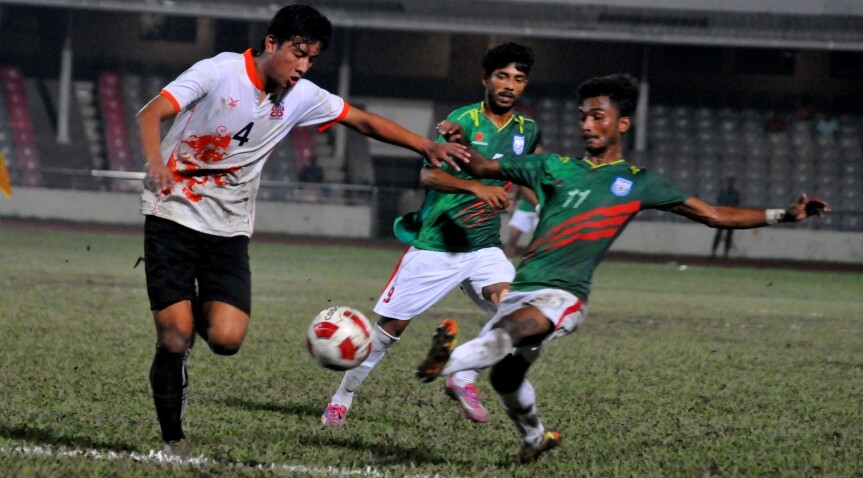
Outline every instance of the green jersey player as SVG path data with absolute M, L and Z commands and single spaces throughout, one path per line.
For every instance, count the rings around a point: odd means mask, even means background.
M 483 335 L 453 349 L 457 326 L 452 319 L 446 319 L 435 332 L 431 350 L 416 372 L 423 381 L 431 381 L 441 374 L 491 367 L 491 382 L 521 438 L 520 463 L 532 463 L 541 453 L 560 445 L 560 433 L 544 429 L 538 417 L 534 389 L 525 376 L 544 343 L 573 332 L 585 318 L 592 273 L 614 240 L 639 210 L 657 208 L 684 216 L 712 227 L 731 228 L 755 228 L 779 222 L 798 221 L 831 211 L 824 201 L 803 195 L 787 209 L 751 209 L 727 206 L 713 206 L 685 193 L 664 177 L 624 162 L 621 151 L 622 136 L 629 130 L 638 95 L 636 81 L 626 74 L 590 79 L 579 87 L 581 126 L 588 155 L 579 159 L 550 154 L 534 155 L 514 160 L 506 158 L 491 162 L 472 150 L 470 163 L 465 166 L 474 176 L 504 179 L 531 187 L 537 194 L 541 208 L 541 218 L 534 237 L 508 293 Z M 446 123 L 438 128 L 453 140 L 462 140 L 457 126 Z
M 395 235 L 409 246 L 397 265 L 374 309 L 381 317 L 374 329 L 372 352 L 361 365 L 347 372 L 321 418 L 323 424 L 337 426 L 344 423 L 355 393 L 392 344 L 401 336 L 412 318 L 427 310 L 460 285 L 469 297 L 491 316 L 495 313 L 500 296 L 512 280 L 515 270 L 500 248 L 500 212 L 507 204 L 510 181 L 491 178 L 478 180 L 466 173 L 451 167 L 442 168 L 426 167 L 421 172 L 421 184 L 429 190 L 420 210 L 399 218 L 394 225 Z M 515 161 L 534 151 L 541 133 L 533 120 L 515 111 L 514 106 L 524 90 L 533 60 L 533 52 L 525 46 L 507 43 L 487 51 L 483 61 L 482 81 L 486 95 L 482 102 L 466 106 L 451 113 L 448 120 L 461 126 L 473 147 L 490 157 L 513 157 Z M 474 422 L 484 422 L 489 419 L 473 384 L 478 373 L 466 370 L 446 383 L 446 393 L 461 404 L 467 417 Z

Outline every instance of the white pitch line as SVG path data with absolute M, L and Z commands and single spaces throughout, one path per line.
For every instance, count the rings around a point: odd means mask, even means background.
M 234 469 L 244 469 L 310 475 L 383 478 L 390 475 L 370 466 L 363 468 L 343 468 L 331 466 L 324 467 L 276 463 L 264 464 L 249 464 L 237 462 L 228 463 L 217 461 L 202 455 L 194 457 L 184 458 L 166 455 L 159 451 L 152 450 L 148 453 L 84 450 L 61 448 L 56 450 L 48 447 L 36 446 L 0 446 L 0 454 L 7 455 L 19 455 L 58 458 L 81 458 L 99 461 L 115 461 L 126 460 L 151 464 L 172 464 L 199 467 L 206 465 Z M 408 478 L 444 478 L 443 475 L 435 474 L 433 475 L 404 475 Z

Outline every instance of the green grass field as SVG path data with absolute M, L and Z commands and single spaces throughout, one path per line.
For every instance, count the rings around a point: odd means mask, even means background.
M 0 229 L 0 473 L 4 476 L 386 476 L 806 476 L 860 476 L 863 463 L 863 278 L 860 274 L 692 266 L 686 270 L 660 265 L 606 262 L 597 270 L 587 323 L 580 332 L 549 345 L 529 376 L 535 384 L 544 423 L 563 432 L 564 445 L 528 469 L 514 466 L 517 438 L 484 375 L 479 385 L 493 418 L 487 425 L 470 425 L 443 392 L 442 381 L 424 385 L 413 378 L 413 368 L 424 355 L 431 332 L 442 317 L 457 316 L 465 339 L 478 331 L 483 317 L 459 291 L 417 320 L 358 393 L 345 428 L 325 429 L 318 419 L 342 375 L 319 368 L 308 356 L 304 343 L 305 327 L 319 310 L 334 304 L 355 306 L 374 318 L 371 308 L 402 250 L 292 245 L 252 241 L 253 321 L 242 351 L 233 358 L 216 357 L 200 342 L 190 360 L 191 395 L 185 423 L 194 454 L 208 458 L 200 464 L 164 464 L 143 458 L 160 440 L 147 379 L 155 341 L 141 267 L 132 268 L 143 247 L 140 236 L 26 232 Z

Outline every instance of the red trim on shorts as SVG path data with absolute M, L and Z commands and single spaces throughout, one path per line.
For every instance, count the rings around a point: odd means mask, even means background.
M 382 294 L 385 292 L 396 275 L 400 267 L 403 260 L 411 246 L 408 245 L 397 263 L 394 268 L 390 276 L 381 292 Z
M 346 102 L 344 102 L 343 109 L 336 119 L 333 120 L 316 128 L 316 131 L 320 133 L 324 132 L 336 124 L 342 121 L 347 115 L 350 109 L 350 105 Z
M 161 90 L 160 95 L 166 98 L 172 105 L 174 109 L 175 113 L 179 113 L 181 111 L 181 107 L 179 103 L 175 97 L 171 93 L 166 90 Z
M 573 314 L 577 312 L 581 309 L 583 305 L 582 301 L 579 298 L 576 303 L 564 310 L 564 311 L 555 323 L 554 329 L 558 330 L 562 324 L 565 317 L 569 315 Z

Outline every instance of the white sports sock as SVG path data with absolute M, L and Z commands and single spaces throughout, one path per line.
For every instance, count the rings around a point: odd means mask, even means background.
M 523 443 L 530 447 L 537 447 L 541 443 L 545 430 L 539 418 L 536 407 L 536 400 L 534 388 L 528 380 L 524 379 L 520 386 L 515 392 L 499 395 L 509 417 L 519 433 Z
M 455 348 L 441 374 L 448 375 L 459 371 L 484 369 L 492 366 L 512 352 L 512 340 L 508 333 L 501 329 L 492 329 L 487 333 Z
M 462 370 L 464 371 L 459 371 L 453 374 L 452 379 L 456 386 L 464 387 L 475 383 L 479 375 L 480 371 L 478 370 Z M 480 337 L 490 332 L 494 324 L 489 319 L 485 324 L 478 335 Z
M 353 397 L 356 390 L 360 388 L 372 369 L 382 360 L 390 346 L 399 340 L 399 339 L 388 334 L 377 325 L 373 328 L 372 349 L 369 355 L 365 361 L 357 367 L 346 372 L 336 392 L 329 403 L 342 404 L 347 408 L 351 407 Z

